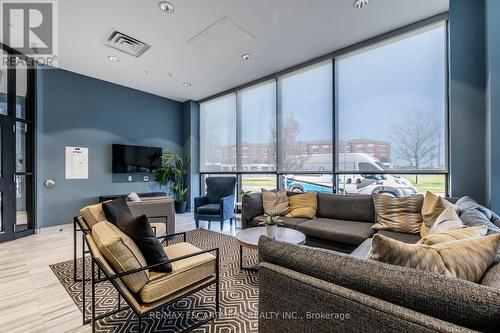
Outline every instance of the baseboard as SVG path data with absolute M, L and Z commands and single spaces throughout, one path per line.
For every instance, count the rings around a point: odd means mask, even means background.
M 44 227 L 36 229 L 35 232 L 37 234 L 43 234 L 47 233 L 60 232 L 71 229 L 72 231 L 73 227 L 73 224 L 71 223 L 67 223 L 69 224 L 64 224 L 53 226 Z

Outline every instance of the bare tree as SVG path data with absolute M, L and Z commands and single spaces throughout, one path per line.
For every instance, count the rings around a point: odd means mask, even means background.
M 440 124 L 431 117 L 421 112 L 417 112 L 402 124 L 394 128 L 393 133 L 394 150 L 396 155 L 408 165 L 412 169 L 417 170 L 421 168 L 432 167 L 435 160 L 440 160 L 441 136 L 442 134 Z M 416 180 L 418 183 L 418 176 Z
M 289 170 L 300 170 L 303 168 L 305 161 L 310 157 L 303 150 L 303 148 L 298 138 L 300 131 L 300 123 L 293 118 L 293 116 L 288 116 L 283 122 L 280 135 L 281 163 Z M 271 160 L 275 160 L 275 149 L 277 141 L 276 135 L 277 137 L 276 128 L 271 128 L 271 142 L 270 146 L 274 149 L 270 149 Z

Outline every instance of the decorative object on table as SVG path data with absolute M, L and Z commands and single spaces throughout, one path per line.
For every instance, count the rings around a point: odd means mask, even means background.
M 265 225 L 266 229 L 266 233 L 268 237 L 275 239 L 276 237 L 277 231 L 277 227 L 282 224 L 280 220 L 279 221 L 279 216 L 274 216 L 268 215 L 265 221 L 261 222 L 261 225 Z
M 174 198 L 175 212 L 179 214 L 185 213 L 187 209 L 188 173 L 190 163 L 190 159 L 180 154 L 167 151 L 162 154 L 162 160 L 161 167 L 154 171 L 155 177 L 155 181 L 159 183 L 162 186 L 169 186 L 170 195 L 171 193 Z
M 207 177 L 205 181 L 206 185 L 206 195 L 194 198 L 194 215 L 196 226 L 198 229 L 200 220 L 209 222 L 209 228 L 211 220 L 220 222 L 221 231 L 223 228 L 223 223 L 229 219 L 231 224 L 234 216 L 235 197 L 236 177 Z

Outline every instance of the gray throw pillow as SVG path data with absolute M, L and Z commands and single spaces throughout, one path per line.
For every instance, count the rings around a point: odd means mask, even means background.
M 460 218 L 464 224 L 470 227 L 486 225 L 488 228 L 488 234 L 496 233 L 500 233 L 500 226 L 496 224 L 498 221 L 498 216 L 487 208 L 480 205 L 471 198 L 466 196 L 458 200 L 456 204 L 458 206 L 460 213 Z

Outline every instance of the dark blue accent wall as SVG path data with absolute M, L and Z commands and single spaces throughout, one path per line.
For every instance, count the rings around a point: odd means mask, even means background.
M 457 196 L 468 195 L 489 206 L 496 212 L 500 212 L 500 45 L 500 0 L 450 0 L 450 141 L 450 170 L 452 195 Z
M 183 152 L 184 148 L 182 103 L 103 81 L 58 69 L 44 69 L 38 71 L 37 82 L 37 141 L 37 228 L 66 223 L 70 223 L 81 207 L 96 202 L 100 195 L 134 192 L 146 192 L 159 190 L 151 174 L 148 182 L 143 182 L 143 174 L 132 174 L 134 182 L 128 182 L 127 175 L 113 175 L 111 167 L 111 147 L 113 143 L 161 147 L 176 152 Z M 79 146 L 89 148 L 89 180 L 65 180 L 65 146 Z M 51 178 L 56 181 L 56 186 L 49 190 L 43 186 L 44 180 Z
M 500 1 L 496 0 L 486 0 L 486 7 L 487 57 L 487 64 L 488 68 L 487 73 L 487 130 L 488 136 L 487 140 L 488 168 L 488 199 L 493 210 L 500 213 Z
M 452 196 L 470 196 L 482 203 L 486 203 L 486 156 L 485 141 L 486 119 L 486 83 L 485 76 L 486 70 L 485 57 L 486 44 L 485 33 L 485 13 L 483 0 L 450 0 L 449 18 L 450 96 L 450 188 Z

